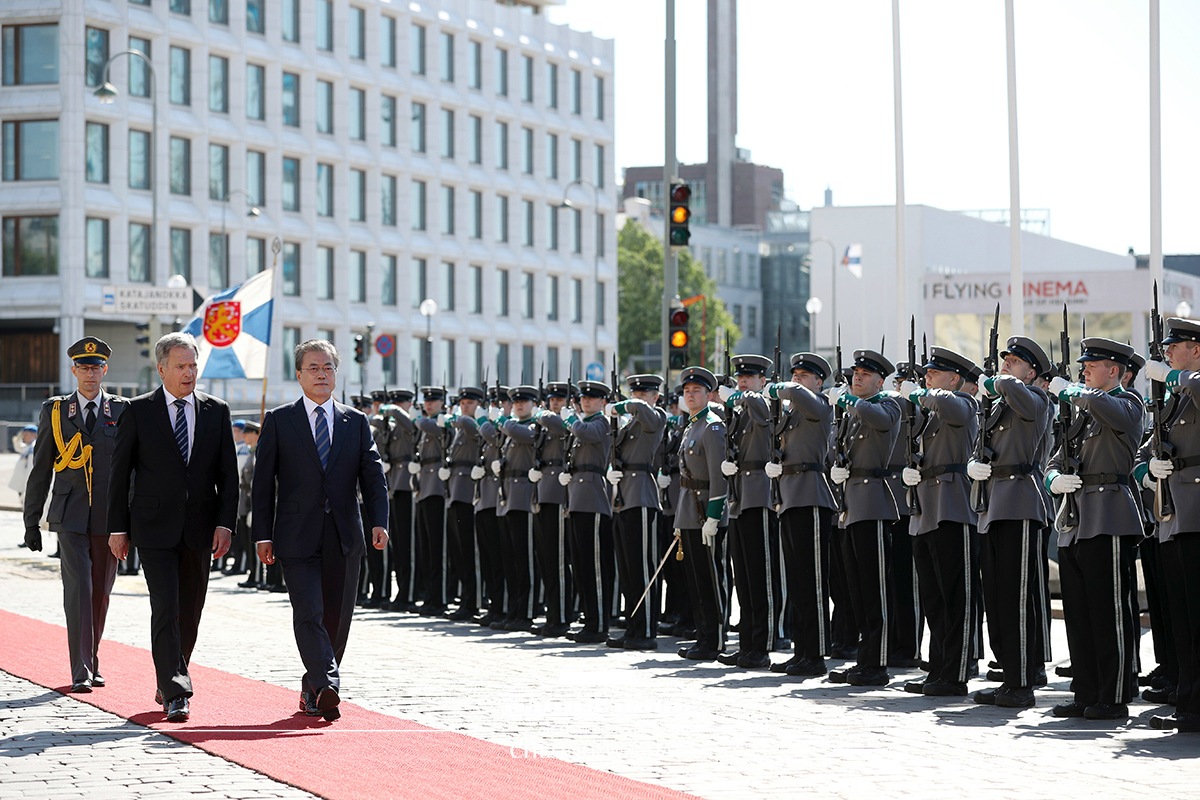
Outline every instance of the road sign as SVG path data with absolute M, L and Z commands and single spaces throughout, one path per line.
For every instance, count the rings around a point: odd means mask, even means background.
M 106 313 L 148 315 L 160 314 L 173 315 L 191 315 L 195 309 L 193 302 L 193 290 L 189 287 L 177 288 L 138 286 L 104 286 L 103 295 L 102 311 Z
M 605 376 L 604 368 L 602 364 L 598 362 L 591 362 L 586 369 L 586 376 L 588 380 L 597 381 L 603 380 Z
M 394 337 L 388 334 L 382 334 L 375 338 L 374 346 L 377 353 L 382 357 L 387 358 L 395 351 L 395 341 Z

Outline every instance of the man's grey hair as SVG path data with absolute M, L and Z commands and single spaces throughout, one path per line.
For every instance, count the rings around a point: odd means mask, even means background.
M 329 355 L 332 359 L 335 369 L 340 365 L 340 360 L 338 352 L 333 344 L 327 340 L 321 339 L 311 339 L 296 345 L 294 352 L 294 363 L 296 371 L 300 371 L 305 354 L 312 352 L 323 352 Z
M 198 357 L 198 349 L 195 339 L 191 334 L 183 332 L 173 332 L 160 337 L 155 346 L 155 357 L 157 365 L 164 365 L 168 359 L 171 351 L 175 348 L 182 347 L 190 348 L 194 355 Z

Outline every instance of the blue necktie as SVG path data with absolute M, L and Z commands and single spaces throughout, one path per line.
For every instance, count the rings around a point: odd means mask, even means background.
M 174 401 L 176 409 L 174 432 L 178 448 L 184 461 L 187 463 L 189 455 L 188 432 L 185 409 L 187 404 L 182 398 Z
M 328 425 L 325 414 L 321 408 L 317 408 L 314 413 L 316 414 L 314 437 L 319 457 L 322 465 L 323 471 L 327 471 L 329 455 L 331 446 Z

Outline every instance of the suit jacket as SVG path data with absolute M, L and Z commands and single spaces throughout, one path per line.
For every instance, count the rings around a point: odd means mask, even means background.
M 108 492 L 111 460 L 115 446 L 117 422 L 129 403 L 125 398 L 108 394 L 102 390 L 97 398 L 97 414 L 92 434 L 86 432 L 84 409 L 78 406 L 78 393 L 51 398 L 43 404 L 39 421 L 39 434 L 33 446 L 32 463 L 23 498 L 24 521 L 26 527 L 38 527 L 53 477 L 53 487 L 47 519 L 51 530 L 105 535 L 107 531 Z M 92 489 L 89 503 L 86 469 L 82 468 L 67 469 L 54 473 L 54 463 L 58 455 L 58 448 L 52 430 L 52 415 L 54 402 L 60 402 L 61 438 L 66 445 L 78 432 L 83 446 L 91 445 Z
M 255 454 L 255 470 L 252 489 L 253 504 L 252 535 L 255 542 L 272 541 L 277 558 L 309 558 L 320 548 L 325 504 L 328 500 L 345 556 L 365 553 L 364 529 L 357 492 L 361 488 L 364 508 L 373 526 L 388 527 L 387 484 L 367 416 L 351 407 L 334 402 L 334 418 L 328 468 L 323 472 L 303 398 L 292 404 L 276 407 L 265 415 Z
M 1000 396 L 984 424 L 991 432 L 990 446 L 994 454 L 991 460 L 992 467 L 1030 465 L 1035 468 L 1029 473 L 990 478 L 988 482 L 989 506 L 979 518 L 979 531 L 984 534 L 994 521 L 1030 519 L 1038 526 L 1044 525 L 1048 519 L 1044 498 L 1042 453 L 1046 436 L 1046 418 L 1053 413 L 1048 395 L 1040 388 L 1029 386 L 1009 375 L 998 375 L 988 380 Z
M 790 402 L 783 416 L 782 445 L 782 463 L 785 467 L 795 465 L 810 465 L 808 470 L 780 475 L 779 480 L 783 503 L 779 513 L 793 508 L 814 506 L 832 509 L 836 504 L 824 469 L 829 453 L 832 434 L 833 409 L 824 395 L 815 393 L 797 383 L 785 383 L 770 391 L 773 395 Z
M 840 527 L 845 528 L 859 521 L 885 520 L 896 522 L 899 518 L 897 503 L 885 477 L 853 473 L 856 469 L 886 473 L 900 428 L 901 410 L 897 399 L 881 393 L 869 399 L 860 399 L 846 411 L 842 424 L 844 431 L 839 431 L 845 444 L 852 476 L 844 483 L 844 496 L 845 510 L 839 520 Z
M 616 505 L 616 492 L 614 492 L 614 510 L 618 512 L 633 508 L 643 507 L 658 510 L 660 506 L 656 479 L 661 453 L 666 417 L 665 411 L 638 399 L 633 399 L 617 405 L 620 412 L 630 414 L 630 420 L 620 428 L 616 441 L 617 465 L 625 473 L 620 483 L 621 506 Z
M 194 393 L 196 420 L 190 459 L 185 463 L 177 446 L 162 387 L 133 399 L 118 420 L 108 497 L 108 532 L 129 532 L 132 545 L 141 548 L 171 548 L 182 542 L 190 549 L 210 549 L 215 527 L 236 528 L 239 482 L 235 445 L 232 436 L 229 406 L 222 400 L 198 391 Z

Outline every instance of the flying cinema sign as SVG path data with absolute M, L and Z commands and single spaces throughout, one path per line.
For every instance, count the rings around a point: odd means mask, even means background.
M 948 280 L 925 283 L 924 294 L 926 301 L 991 300 L 999 300 L 1010 295 L 1011 283 L 998 281 Z M 1048 279 L 1024 282 L 1024 302 L 1026 306 L 1048 304 L 1085 304 L 1090 295 L 1087 281 L 1080 279 L 1057 280 Z

